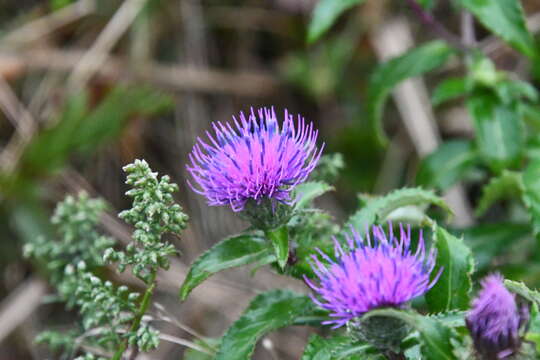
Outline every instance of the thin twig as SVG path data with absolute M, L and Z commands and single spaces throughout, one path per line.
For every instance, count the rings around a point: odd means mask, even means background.
M 92 46 L 86 53 L 74 69 L 68 80 L 68 86 L 75 89 L 84 87 L 86 83 L 103 64 L 106 60 L 109 53 L 117 42 L 122 36 L 132 23 L 145 4 L 147 0 L 126 0 L 120 7 L 106 26 Z
M 76 2 L 50 14 L 39 18 L 16 28 L 1 39 L 2 45 L 13 46 L 28 46 L 40 40 L 59 29 L 84 17 L 94 12 L 96 7 L 95 0 L 80 0 Z
M 202 352 L 209 355 L 215 355 L 215 354 L 204 348 L 190 341 L 170 335 L 169 334 L 165 334 L 160 332 L 159 337 L 160 339 L 181 345 L 182 345 L 200 352 Z
M 469 12 L 464 10 L 461 14 L 461 29 L 462 41 L 464 45 L 468 47 L 472 47 L 476 45 L 476 38 L 474 24 L 474 19 L 473 15 Z
M 183 330 L 189 334 L 200 339 L 204 339 L 205 337 L 190 327 L 186 325 L 181 322 L 170 312 L 161 304 L 157 302 L 154 302 L 154 306 L 158 311 L 160 318 L 154 320 L 162 320 L 170 323 L 175 325 L 182 330 Z
M 150 84 L 173 91 L 188 91 L 208 93 L 221 93 L 241 96 L 256 97 L 266 96 L 275 92 L 280 88 L 280 82 L 272 75 L 260 72 L 234 72 L 208 68 L 198 69 L 190 65 L 173 65 L 154 63 L 141 64 L 134 68 L 129 68 L 124 58 L 109 56 L 97 71 L 96 75 L 110 82 L 124 81 L 131 82 L 138 82 Z M 33 70 L 43 70 L 63 72 L 70 72 L 79 62 L 85 53 L 77 50 L 41 49 L 26 49 L 21 51 L 14 51 L 0 50 L 0 74 L 3 74 L 2 64 L 8 64 L 10 68 L 16 66 Z
M 442 38 L 448 42 L 452 46 L 462 51 L 467 51 L 470 49 L 462 43 L 461 39 L 446 29 L 446 27 L 436 20 L 434 16 L 429 12 L 424 9 L 416 0 L 407 0 L 407 2 L 412 9 L 416 14 L 422 22 L 423 22 L 433 30 Z
M 41 303 L 43 297 L 46 293 L 47 285 L 42 279 L 34 276 L 27 280 L 26 280 L 13 291 L 12 291 L 10 295 L 0 303 L 0 343 L 14 330 L 24 322 L 35 310 Z
M 9 142 L 4 148 L 0 156 L 0 168 L 7 172 L 11 171 L 14 167 L 24 147 L 30 140 L 35 130 L 36 123 L 30 113 L 19 100 L 5 79 L 0 75 L 0 108 L 15 127 L 15 132 L 12 136 Z

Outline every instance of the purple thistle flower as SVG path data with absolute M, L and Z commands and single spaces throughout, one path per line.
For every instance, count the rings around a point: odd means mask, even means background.
M 468 313 L 466 319 L 466 323 L 473 339 L 476 350 L 484 359 L 503 359 L 515 354 L 521 345 L 520 328 L 528 322 L 528 306 L 517 307 L 515 295 L 509 292 L 504 285 L 503 278 L 500 274 L 492 274 L 481 280 L 482 288 L 477 296 L 472 303 L 472 308 Z
M 241 211 L 249 200 L 253 200 L 258 204 L 265 199 L 291 204 L 290 192 L 298 184 L 304 181 L 316 165 L 321 155 L 323 146 L 319 151 L 316 145 L 318 131 L 313 129 L 313 123 L 307 124 L 299 114 L 295 125 L 293 117 L 285 110 L 284 121 L 280 128 L 273 108 L 260 108 L 256 113 L 252 108 L 250 114 L 240 113 L 239 118 L 233 117 L 234 127 L 229 123 L 224 124 L 218 121 L 213 123 L 214 136 L 207 131 L 208 143 L 199 138 L 189 156 L 191 164 L 186 166 L 199 188 L 189 184 L 194 191 L 205 196 L 210 206 L 229 205 L 235 211 Z
M 336 261 L 332 260 L 320 250 L 317 251 L 329 265 L 324 265 L 317 256 L 313 256 L 314 263 L 312 267 L 319 280 L 320 284 L 316 285 L 306 278 L 305 280 L 318 296 L 312 296 L 313 301 L 321 307 L 329 311 L 332 318 L 322 324 L 333 324 L 337 328 L 373 309 L 384 307 L 400 307 L 412 299 L 425 293 L 436 283 L 442 271 L 442 268 L 431 282 L 429 277 L 435 266 L 436 251 L 433 247 L 427 257 L 424 242 L 421 232 L 416 252 L 412 252 L 410 248 L 411 233 L 409 225 L 406 231 L 400 224 L 400 239 L 394 237 L 391 224 L 388 238 L 380 226 L 372 226 L 372 238 L 367 230 L 365 240 L 356 231 L 352 230 L 352 236 L 346 235 L 348 251 L 344 251 L 338 240 L 334 239 Z

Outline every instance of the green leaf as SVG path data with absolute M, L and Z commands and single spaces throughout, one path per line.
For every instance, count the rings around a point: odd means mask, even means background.
M 526 224 L 506 223 L 500 222 L 495 224 L 483 224 L 468 228 L 460 232 L 466 243 L 470 247 L 473 254 L 474 254 L 477 271 L 486 271 L 491 263 L 492 264 L 496 257 L 507 252 L 510 246 L 522 246 L 521 241 L 530 237 L 530 226 Z
M 320 210 L 309 209 L 295 212 L 295 214 L 288 223 L 289 235 L 289 243 L 295 244 L 294 251 L 294 260 L 292 266 L 288 266 L 285 270 L 285 274 L 302 279 L 304 276 L 313 277 L 314 275 L 311 265 L 312 263 L 312 257 L 315 247 L 326 253 L 332 253 L 334 248 L 332 238 L 335 235 L 339 232 L 339 226 L 335 224 L 332 217 L 328 214 Z
M 73 2 L 73 0 L 50 0 L 50 6 L 54 12 L 61 9 L 65 7 Z
M 450 78 L 445 80 L 436 87 L 434 91 L 431 99 L 432 105 L 436 107 L 445 102 L 464 96 L 469 91 L 467 81 L 465 78 L 459 77 L 454 78 Z
M 55 125 L 40 132 L 27 147 L 22 154 L 19 169 L 23 176 L 30 177 L 49 174 L 64 165 L 68 158 L 75 152 L 89 153 L 101 144 L 118 136 L 129 119 L 130 115 L 149 115 L 171 107 L 173 103 L 169 97 L 163 94 L 147 88 L 133 87 L 115 87 L 106 96 L 93 110 L 88 111 L 87 97 L 84 93 L 74 95 L 68 98 Z
M 418 0 L 418 3 L 424 8 L 428 10 L 430 10 L 434 8 L 436 3 L 436 0 Z
M 461 179 L 478 161 L 478 156 L 470 141 L 462 140 L 453 140 L 441 144 L 437 149 L 422 160 L 416 179 L 418 185 L 429 187 L 434 187 L 441 190 L 446 190 Z
M 436 283 L 425 296 L 430 311 L 435 312 L 439 312 L 451 310 L 464 310 L 468 308 L 470 301 L 470 294 L 472 287 L 471 276 L 474 270 L 474 260 L 470 249 L 465 245 L 464 241 L 450 234 L 443 228 L 437 226 L 434 230 L 434 245 L 437 250 L 437 258 L 435 270 L 443 269 L 441 275 Z
M 496 171 L 499 171 L 516 163 L 520 158 L 522 154 L 524 146 L 524 137 L 522 120 L 516 105 L 505 105 L 499 102 L 496 96 L 488 92 L 477 92 L 468 99 L 468 109 L 474 121 L 478 151 L 481 157 L 485 160 L 488 165 Z
M 269 263 L 275 260 L 270 244 L 265 239 L 258 236 L 246 234 L 240 235 L 228 238 L 218 243 L 195 260 L 190 269 L 183 283 L 179 294 L 181 300 L 185 300 L 192 290 L 210 276 L 220 271 L 227 269 L 257 262 L 264 263 Z
M 428 315 L 431 317 L 439 321 L 448 327 L 454 328 L 459 327 L 465 327 L 465 321 L 466 311 L 460 311 L 453 310 L 435 314 Z
M 356 5 L 362 4 L 365 0 L 319 0 L 313 11 L 313 15 L 308 28 L 308 43 L 312 43 L 318 40 L 333 24 L 342 13 Z
M 533 303 L 530 310 L 530 320 L 528 324 L 528 329 L 525 338 L 526 342 L 533 342 L 537 355 L 540 351 L 540 316 L 538 307 L 538 303 Z
M 314 333 L 309 339 L 302 356 L 301 360 L 359 360 L 363 358 L 361 356 L 366 349 L 372 348 L 368 345 L 362 344 L 361 345 L 355 344 L 351 338 L 347 336 L 336 336 L 328 338 L 324 338 Z
M 124 128 L 131 116 L 135 115 L 142 116 L 148 116 L 174 108 L 174 102 L 172 98 L 166 94 L 150 88 L 142 87 L 124 87 L 120 86 L 112 89 L 96 108 L 90 112 L 84 121 L 80 124 L 80 128 L 76 131 L 74 142 L 78 144 L 78 151 L 89 152 L 96 148 L 102 143 L 117 137 Z
M 497 201 L 503 198 L 513 198 L 515 197 L 520 198 L 524 190 L 523 182 L 521 173 L 504 170 L 500 176 L 492 178 L 488 184 L 483 187 L 481 197 L 477 208 L 475 212 L 477 216 L 481 216 Z
M 492 89 L 496 88 L 499 83 L 505 80 L 507 76 L 505 72 L 498 71 L 493 61 L 480 52 L 472 52 L 468 67 L 469 67 L 469 71 L 468 78 L 470 79 L 471 87 L 487 88 Z
M 441 322 L 434 318 L 424 316 L 412 311 L 405 311 L 389 308 L 387 309 L 373 310 L 364 315 L 364 319 L 375 316 L 387 317 L 391 317 L 399 319 L 405 322 L 418 331 L 422 342 L 421 352 L 424 360 L 458 360 L 453 351 L 452 339 L 456 338 L 455 332 L 450 328 L 446 326 Z
M 387 143 L 382 124 L 382 113 L 385 102 L 391 90 L 397 85 L 405 79 L 417 76 L 434 69 L 444 64 L 453 51 L 447 44 L 441 41 L 432 41 L 379 65 L 372 74 L 369 80 L 367 99 L 367 106 L 368 116 L 378 140 L 383 144 Z
M 289 247 L 288 230 L 287 226 L 278 227 L 280 228 L 265 231 L 265 235 L 272 244 L 274 248 L 275 256 L 281 269 L 282 269 L 286 266 L 289 255 Z
M 518 282 L 510 280 L 504 280 L 504 283 L 508 290 L 523 297 L 524 298 L 536 304 L 540 304 L 540 292 L 533 290 L 529 289 L 523 282 Z
M 532 102 L 537 102 L 539 97 L 538 92 L 535 87 L 528 83 L 520 80 L 504 80 L 498 82 L 494 89 L 499 97 L 503 103 L 510 103 L 516 100 L 520 100 L 523 98 Z
M 254 299 L 242 315 L 227 331 L 223 336 L 216 360 L 246 360 L 250 359 L 257 341 L 267 333 L 294 323 L 295 319 L 312 313 L 316 308 L 314 304 L 308 296 L 297 294 L 293 292 L 285 290 L 273 290 L 259 295 Z
M 19 164 L 20 171 L 23 171 L 25 176 L 32 177 L 50 173 L 58 169 L 66 160 L 71 153 L 74 145 L 73 139 L 83 120 L 87 110 L 87 97 L 83 93 L 74 95 L 66 100 L 60 116 L 53 126 L 46 129 L 35 135 L 31 142 L 25 149 L 21 157 Z
M 499 36 L 515 48 L 529 57 L 533 58 L 536 54 L 534 41 L 527 29 L 523 10 L 519 0 L 499 0 L 495 1 L 487 0 L 460 0 L 462 6 L 474 14 L 479 21 L 487 28 Z
M 524 188 L 523 199 L 531 218 L 532 227 L 534 235 L 539 239 L 540 229 L 540 159 L 531 159 L 523 174 L 523 184 Z
M 525 123 L 531 126 L 537 134 L 540 130 L 540 106 L 538 105 L 529 104 L 524 102 L 519 103 L 521 114 L 522 112 Z
M 433 191 L 420 188 L 404 188 L 393 191 L 385 196 L 370 200 L 367 204 L 350 217 L 344 227 L 344 231 L 348 231 L 351 226 L 359 231 L 364 231 L 369 226 L 373 224 L 384 222 L 391 213 L 396 210 L 403 207 L 412 205 L 419 206 L 435 205 L 445 210 L 448 214 L 452 214 L 451 210 L 442 198 L 436 195 Z
M 297 199 L 295 207 L 297 209 L 305 208 L 311 205 L 312 201 L 325 193 L 334 189 L 334 187 L 324 182 L 318 181 L 309 181 L 311 182 L 306 182 L 299 185 L 295 188 L 293 197 Z

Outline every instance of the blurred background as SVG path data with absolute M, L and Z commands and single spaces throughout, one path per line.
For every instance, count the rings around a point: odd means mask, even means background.
M 390 140 L 386 147 L 379 146 L 366 116 L 367 78 L 378 62 L 436 37 L 401 0 L 371 0 L 341 16 L 329 33 L 313 45 L 305 41 L 315 0 L 1 0 L 0 5 L 0 292 L 0 359 L 35 359 L 54 358 L 45 347 L 34 345 L 34 336 L 45 328 L 61 329 L 73 322 L 75 313 L 66 312 L 61 304 L 41 304 L 53 290 L 35 265 L 22 258 L 22 243 L 52 230 L 48 219 L 55 204 L 67 194 L 84 190 L 109 202 L 110 210 L 103 220 L 103 231 L 124 242 L 132 230 L 116 218 L 116 212 L 129 207 L 122 166 L 138 158 L 144 158 L 156 172 L 170 175 L 180 186 L 178 200 L 190 217 L 190 225 L 181 239 L 171 239 L 182 253 L 169 271 L 160 275 L 158 301 L 180 321 L 207 337 L 219 337 L 257 292 L 281 286 L 306 292 L 302 282 L 275 275 L 264 268 L 252 276 L 244 269 L 228 271 L 205 282 L 181 305 L 176 295 L 190 261 L 221 239 L 244 229 L 246 225 L 227 208 L 210 207 L 186 186 L 185 162 L 197 136 L 202 135 L 212 121 L 227 121 L 236 113 L 260 106 L 274 106 L 279 115 L 285 108 L 314 122 L 320 131 L 319 139 L 326 143 L 326 154 L 341 153 L 344 165 L 335 185 L 338 190 L 319 199 L 319 206 L 329 210 L 339 224 L 358 206 L 356 193 L 382 194 L 403 185 L 414 185 L 420 158 L 434 150 L 442 139 L 472 137 L 472 126 L 462 102 L 456 101 L 433 110 L 427 97 L 439 78 L 463 73 L 462 65 L 455 61 L 426 78 L 413 80 L 395 92 L 384 113 L 384 126 Z M 308 329 L 297 327 L 270 335 L 257 348 L 255 359 L 298 359 L 307 340 Z M 476 29 L 480 45 L 501 69 L 527 75 L 526 61 L 480 28 Z M 457 213 L 454 226 L 470 225 L 474 221 L 469 209 L 479 195 L 476 186 L 454 186 L 445 196 Z M 459 34 L 462 16 L 449 1 L 440 0 L 432 13 L 450 30 Z M 163 341 L 159 349 L 137 359 L 178 359 L 185 352 L 183 347 Z M 523 0 L 531 31 L 540 31 L 540 1 Z M 129 276 L 111 274 L 116 280 L 137 285 Z M 181 338 L 189 338 L 190 334 L 170 328 Z

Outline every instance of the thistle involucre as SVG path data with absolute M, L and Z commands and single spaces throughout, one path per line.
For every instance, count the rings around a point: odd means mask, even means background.
M 474 342 L 475 347 L 479 355 L 484 359 L 504 359 L 516 353 L 521 345 L 520 328 L 528 322 L 529 315 L 528 306 L 524 305 L 519 308 L 516 303 L 515 295 L 509 292 L 504 285 L 502 276 L 498 274 L 492 274 L 483 279 L 482 284 L 482 288 L 477 297 L 473 300 L 472 307 L 466 318 L 466 323 Z
M 425 293 L 433 286 L 438 279 L 442 269 L 430 283 L 430 275 L 435 265 L 435 249 L 426 255 L 424 241 L 421 234 L 416 252 L 411 252 L 410 245 L 411 234 L 409 226 L 406 230 L 400 225 L 400 239 L 395 238 L 391 229 L 388 237 L 380 226 L 373 226 L 371 237 L 368 231 L 363 239 L 356 231 L 352 231 L 353 237 L 347 236 L 348 251 L 345 251 L 337 240 L 335 240 L 335 251 L 336 261 L 332 260 L 325 254 L 319 251 L 320 255 L 329 264 L 325 265 L 315 255 L 313 269 L 318 278 L 320 284 L 315 284 L 306 278 L 306 282 L 315 292 L 317 296 L 312 296 L 313 301 L 321 307 L 329 311 L 332 318 L 324 324 L 333 324 L 335 329 L 373 309 L 385 307 L 400 307 L 412 299 Z
M 213 122 L 214 135 L 206 132 L 209 142 L 205 142 L 200 137 L 189 156 L 191 163 L 186 167 L 200 188 L 190 185 L 194 191 L 207 197 L 209 205 L 230 205 L 234 211 L 241 211 L 250 199 L 258 203 L 266 199 L 283 203 L 291 203 L 290 191 L 298 184 L 306 180 L 318 161 L 322 151 L 317 149 L 316 142 L 318 131 L 313 129 L 313 123 L 307 124 L 300 115 L 296 122 L 286 109 L 283 123 L 280 127 L 273 109 L 261 108 L 256 112 L 252 109 L 249 115 L 240 112 L 239 119 L 233 117 L 234 124 L 217 122 Z

